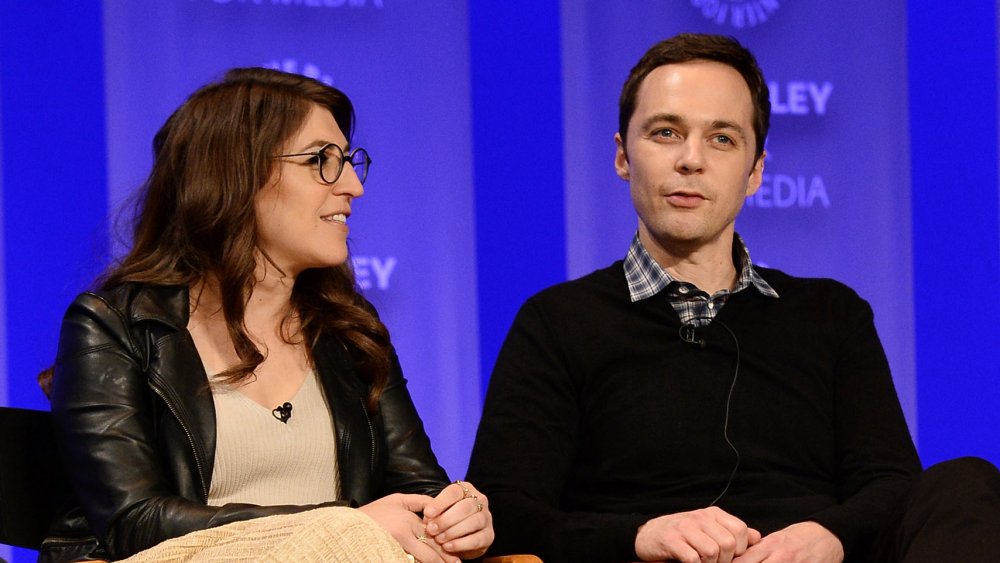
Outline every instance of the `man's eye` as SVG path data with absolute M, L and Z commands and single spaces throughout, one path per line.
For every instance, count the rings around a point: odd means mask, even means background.
M 655 131 L 654 130 L 654 135 L 659 137 L 666 138 L 671 138 L 676 137 L 676 133 L 670 129 L 660 129 Z
M 715 138 L 718 143 L 727 145 L 732 143 L 733 142 L 731 138 L 725 135 L 717 135 Z

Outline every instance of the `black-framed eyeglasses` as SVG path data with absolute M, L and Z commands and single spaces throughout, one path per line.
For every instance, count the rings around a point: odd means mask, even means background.
M 364 184 L 372 160 L 365 149 L 359 147 L 354 149 L 346 156 L 340 146 L 333 143 L 328 143 L 316 151 L 301 153 L 277 155 L 273 158 L 281 158 L 303 156 L 309 156 L 314 157 L 307 162 L 317 164 L 322 182 L 329 184 L 335 184 L 342 174 L 345 161 L 350 162 L 360 182 Z

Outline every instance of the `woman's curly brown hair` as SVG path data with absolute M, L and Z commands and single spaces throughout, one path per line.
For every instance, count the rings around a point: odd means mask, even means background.
M 256 193 L 270 180 L 275 164 L 275 158 L 286 141 L 300 129 L 314 104 L 328 109 L 347 138 L 353 133 L 354 109 L 347 96 L 335 88 L 308 77 L 260 68 L 231 69 L 221 81 L 201 88 L 173 113 L 154 138 L 154 165 L 140 196 L 131 250 L 98 281 L 103 290 L 130 282 L 195 287 L 210 275 L 217 281 L 228 331 L 241 362 L 219 375 L 230 383 L 246 380 L 265 357 L 250 338 L 242 318 L 254 284 L 258 241 L 254 201 Z M 292 294 L 292 313 L 298 318 L 304 340 L 311 349 L 327 330 L 346 344 L 357 363 L 358 372 L 370 382 L 369 407 L 374 410 L 390 370 L 390 344 L 387 330 L 358 292 L 349 261 L 339 266 L 304 271 L 297 277 Z M 44 389 L 50 383 L 51 369 L 39 376 Z

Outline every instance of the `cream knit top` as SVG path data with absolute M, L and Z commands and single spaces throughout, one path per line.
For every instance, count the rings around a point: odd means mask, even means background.
M 208 501 L 208 505 L 219 506 L 229 503 L 247 503 L 259 505 L 313 504 L 337 500 L 339 483 L 336 454 L 336 435 L 330 410 L 315 372 L 310 372 L 294 398 L 289 401 L 293 406 L 288 423 L 283 423 L 273 415 L 271 410 L 248 398 L 236 388 L 217 384 L 211 385 L 216 412 L 216 449 Z

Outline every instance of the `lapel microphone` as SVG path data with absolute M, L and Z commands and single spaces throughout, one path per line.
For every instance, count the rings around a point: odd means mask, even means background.
M 696 331 L 697 326 L 692 323 L 686 323 L 681 325 L 678 332 L 681 339 L 686 343 L 696 345 L 702 348 L 706 348 L 706 342 L 703 338 L 699 338 Z
M 272 410 L 272 415 L 277 419 L 283 423 L 287 424 L 288 420 L 291 418 L 293 406 L 290 402 L 286 402 L 281 405 L 277 407 Z

